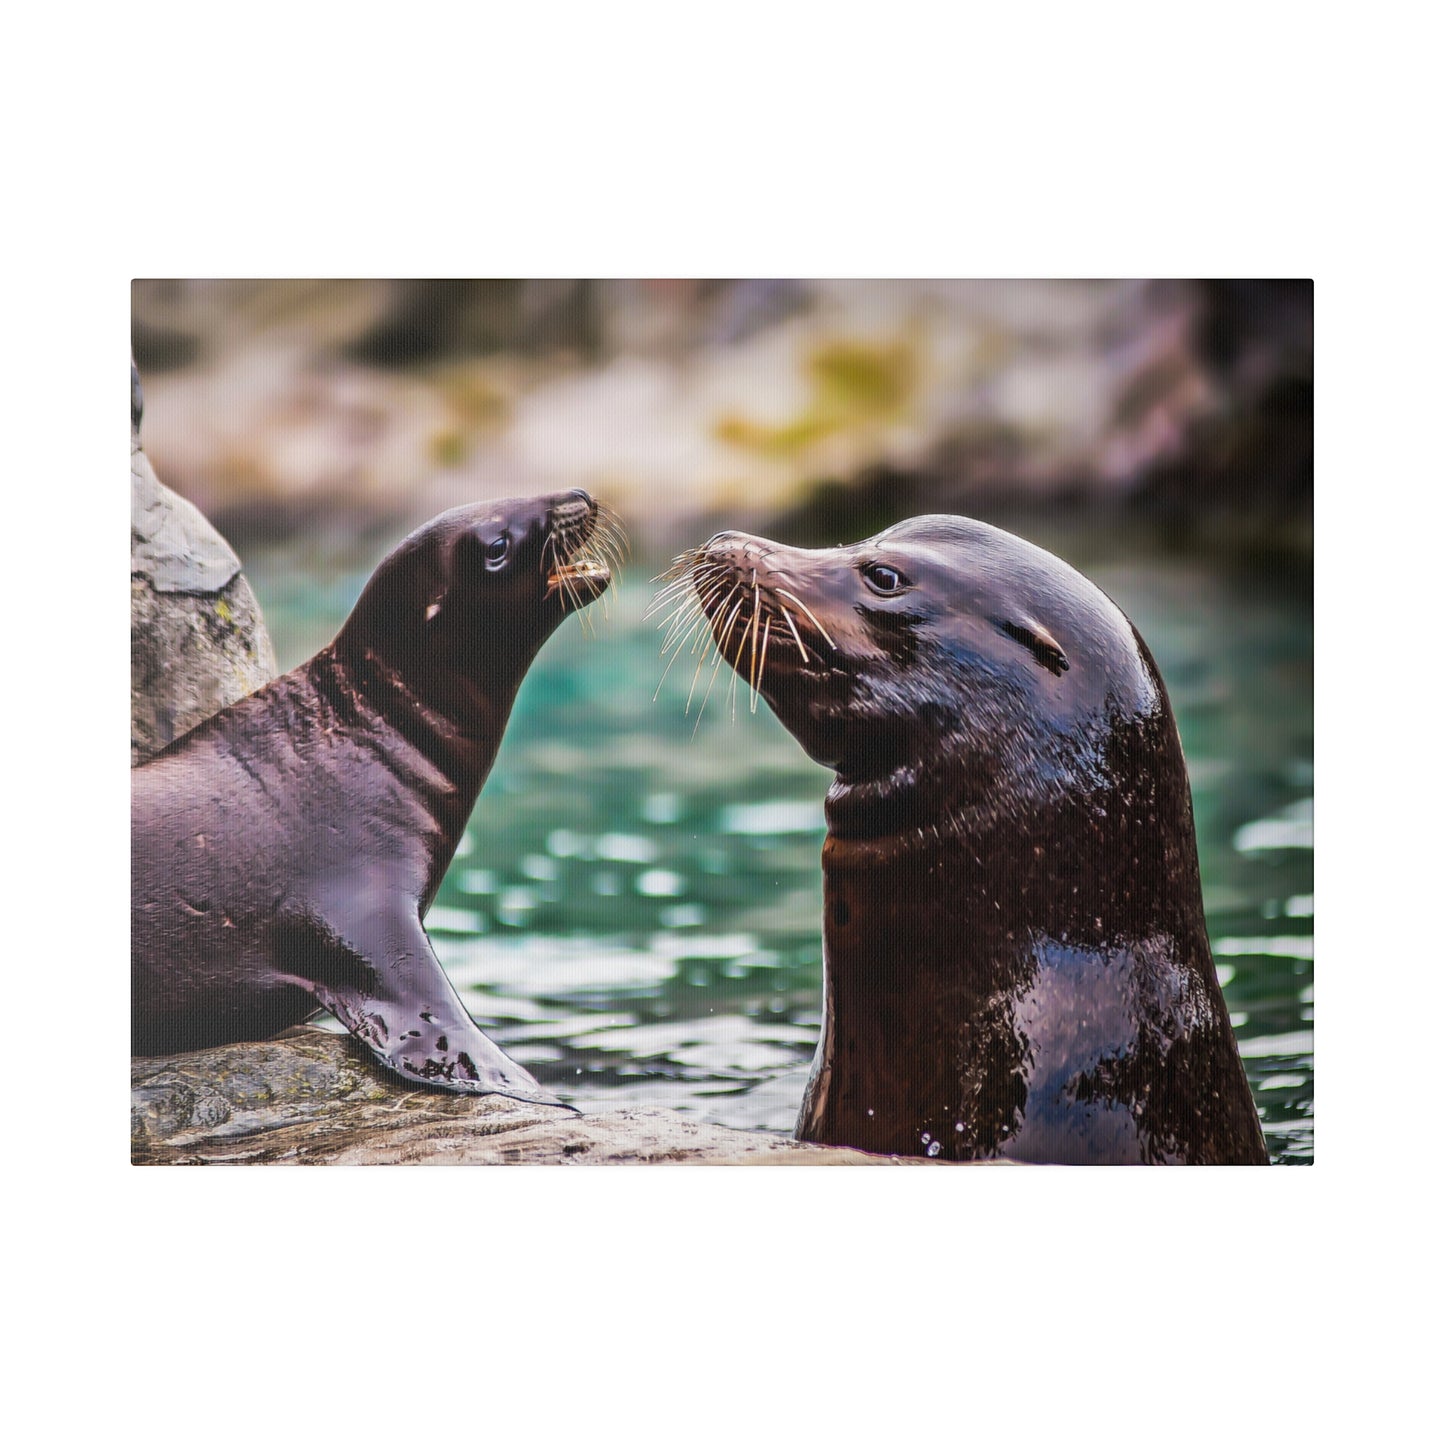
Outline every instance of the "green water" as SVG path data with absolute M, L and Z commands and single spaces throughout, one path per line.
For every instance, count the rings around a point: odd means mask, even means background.
M 651 568 L 638 564 L 590 636 L 578 617 L 564 623 L 529 674 L 467 836 L 427 921 L 439 955 L 480 1024 L 543 1082 L 576 1104 L 655 1104 L 726 1125 L 791 1132 L 820 1023 L 822 800 L 830 774 L 810 763 L 762 704 L 751 714 L 746 690 L 720 671 L 702 722 L 683 713 L 694 666 L 679 661 L 658 695 L 658 635 L 644 618 Z M 1312 613 L 1308 577 L 1276 569 L 1138 551 L 1101 536 L 1053 535 L 1027 534 L 1079 566 L 1131 615 L 1160 663 L 1177 713 L 1194 790 L 1205 903 L 1215 956 L 1273 1158 L 1286 1163 L 1313 1159 Z M 335 571 L 291 553 L 247 559 L 283 665 L 293 665 L 330 638 L 370 570 Z

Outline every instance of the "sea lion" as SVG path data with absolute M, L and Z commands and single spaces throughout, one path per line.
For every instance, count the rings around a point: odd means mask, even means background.
M 166 1053 L 270 1037 L 324 1006 L 396 1073 L 445 1088 L 560 1103 L 477 1029 L 439 965 L 422 925 L 494 759 L 518 686 L 541 645 L 567 615 L 600 597 L 610 583 L 611 528 L 585 491 L 467 506 L 445 512 L 406 538 L 378 567 L 334 641 L 310 660 L 211 717 L 132 773 L 132 1048 L 136 1054 Z
M 680 559 L 681 626 L 708 627 L 721 652 L 815 760 L 836 770 L 826 801 L 823 1027 L 796 1137 L 887 1153 L 1065 1163 L 1267 1163 L 1266 1149 L 1206 938 L 1189 786 L 1179 737 L 1162 680 L 1145 644 L 1118 606 L 1062 560 L 1012 535 L 961 516 L 920 516 L 856 545 L 810 552 L 730 531 Z

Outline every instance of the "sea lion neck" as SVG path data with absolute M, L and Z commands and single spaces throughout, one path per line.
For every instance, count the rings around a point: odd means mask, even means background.
M 833 838 L 905 847 L 918 836 L 960 835 L 963 830 L 982 839 L 998 821 L 998 799 L 1008 797 L 1012 821 L 1017 822 L 1021 812 L 1042 813 L 1058 791 L 1049 784 L 1055 774 L 1072 770 L 1073 759 L 1065 755 L 1078 745 L 1075 738 L 1065 750 L 1050 747 L 1050 738 L 1002 729 L 979 728 L 934 717 L 925 711 L 921 726 L 872 725 L 870 741 L 874 744 L 838 761 L 825 801 L 825 815 Z M 1053 754 L 1052 767 L 1041 768 L 1038 761 Z
M 443 830 L 450 852 L 458 845 L 468 817 L 495 758 L 515 697 L 516 687 L 485 689 L 457 677 L 447 689 L 424 690 L 375 651 L 343 652 L 333 646 L 318 653 L 305 667 L 315 692 L 329 710 L 342 719 L 354 737 L 376 739 L 378 754 L 395 770 L 400 769 Z
M 964 928 L 969 909 L 1000 919 L 1016 914 L 1034 934 L 1087 945 L 1164 926 L 1203 926 L 1196 858 L 1192 846 L 1186 856 L 1162 858 L 1161 839 L 1193 836 L 1192 801 L 1172 717 L 1167 705 L 1144 716 L 1115 716 L 1093 739 L 1072 738 L 1050 755 L 1034 752 L 1027 767 L 1018 767 L 1008 750 L 962 758 L 943 753 L 932 763 L 910 763 L 870 780 L 837 776 L 824 802 L 829 829 L 823 855 L 823 870 L 856 876 L 866 871 L 905 882 L 924 864 L 934 876 L 947 876 L 946 896 Z M 949 937 L 947 952 L 956 956 L 956 939 Z

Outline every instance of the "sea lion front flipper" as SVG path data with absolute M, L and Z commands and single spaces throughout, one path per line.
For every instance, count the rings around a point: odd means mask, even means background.
M 378 908 L 361 918 L 348 918 L 343 928 L 313 920 L 292 933 L 286 964 L 322 1004 L 388 1068 L 412 1082 L 426 1083 L 457 1092 L 503 1095 L 526 1102 L 569 1108 L 489 1039 L 470 1017 L 442 968 L 410 900 L 398 898 L 394 906 Z

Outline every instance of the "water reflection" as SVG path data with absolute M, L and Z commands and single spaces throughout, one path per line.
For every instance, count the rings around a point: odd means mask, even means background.
M 596 639 L 569 622 L 533 666 L 470 830 L 427 921 L 441 959 L 481 1024 L 546 1085 L 581 1105 L 658 1105 L 738 1127 L 792 1130 L 820 1021 L 822 799 L 830 775 L 812 764 L 764 708 L 731 716 L 716 696 L 699 726 L 683 712 L 689 677 L 669 677 L 656 703 L 657 637 L 642 616 L 649 592 L 637 582 L 624 588 Z M 1166 674 L 1190 764 L 1208 921 L 1219 971 L 1273 1159 L 1305 1163 L 1313 1157 L 1313 982 L 1312 631 L 1309 594 L 1254 571 L 1238 574 L 1174 558 L 1116 565 L 1105 551 L 1090 557 L 1085 540 L 1036 538 L 1081 566 L 1132 615 Z M 337 590 L 307 590 L 282 558 L 250 569 L 286 666 L 324 642 L 350 599 Z

